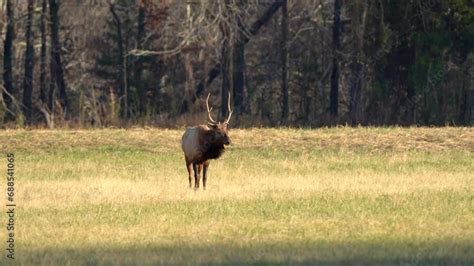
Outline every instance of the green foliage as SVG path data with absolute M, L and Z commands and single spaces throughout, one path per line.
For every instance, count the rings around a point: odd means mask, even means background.
M 379 8 L 378 12 L 383 12 L 383 20 L 380 26 L 379 41 L 376 53 L 372 56 L 375 66 L 375 83 L 370 91 L 374 93 L 371 98 L 378 102 L 388 98 L 396 98 L 395 105 L 391 107 L 392 111 L 400 110 L 399 103 L 405 103 L 404 109 L 413 106 L 421 115 L 419 121 L 426 124 L 442 124 L 448 116 L 452 121 L 459 115 L 455 112 L 445 113 L 448 107 L 456 104 L 445 90 L 446 81 L 447 64 L 463 65 L 474 46 L 473 37 L 474 14 L 472 1 L 461 0 L 425 1 L 380 1 L 383 10 Z M 458 94 L 459 88 L 451 88 Z

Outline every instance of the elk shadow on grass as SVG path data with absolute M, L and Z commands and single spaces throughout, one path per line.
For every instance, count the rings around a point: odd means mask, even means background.
M 16 261 L 29 265 L 35 264 L 50 265 L 175 265 L 201 264 L 208 265 L 347 265 L 474 265 L 474 241 L 444 241 L 416 243 L 410 243 L 399 241 L 380 241 L 379 243 L 350 241 L 344 242 L 334 242 L 324 241 L 307 243 L 289 244 L 256 243 L 247 246 L 236 243 L 211 244 L 213 243 L 191 244 L 187 243 L 168 245 L 148 245 L 128 247 L 109 247 L 105 246 L 89 247 L 82 249 L 41 249 L 18 252 Z

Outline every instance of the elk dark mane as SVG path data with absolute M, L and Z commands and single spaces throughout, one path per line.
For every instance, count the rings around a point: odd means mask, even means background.
M 223 144 L 214 143 L 210 143 L 204 147 L 203 153 L 203 157 L 207 159 L 217 159 L 225 152 L 225 148 Z

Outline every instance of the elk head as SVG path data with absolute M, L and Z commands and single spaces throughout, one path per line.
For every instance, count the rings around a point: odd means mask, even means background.
M 231 110 L 230 101 L 230 94 L 229 92 L 228 99 L 228 103 L 227 105 L 229 114 L 227 118 L 222 122 L 217 122 L 213 119 L 211 115 L 212 107 L 209 107 L 209 101 L 210 93 L 209 93 L 206 100 L 206 104 L 208 115 L 209 121 L 207 121 L 207 124 L 211 131 L 211 134 L 212 142 L 218 145 L 229 145 L 233 142 L 232 141 L 228 134 L 229 128 L 229 122 L 232 115 L 233 110 Z

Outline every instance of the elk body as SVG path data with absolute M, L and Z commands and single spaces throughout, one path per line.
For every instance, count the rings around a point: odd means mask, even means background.
M 227 118 L 224 122 L 217 122 L 212 118 L 211 113 L 212 107 L 209 109 L 209 100 L 210 94 L 207 95 L 206 104 L 209 121 L 205 124 L 187 128 L 182 137 L 182 149 L 184 153 L 186 166 L 187 167 L 190 189 L 192 186 L 192 177 L 194 172 L 194 188 L 199 190 L 200 177 L 201 177 L 200 173 L 202 172 L 203 182 L 203 188 L 206 189 L 207 171 L 210 163 L 209 159 L 217 159 L 223 154 L 226 146 L 231 144 L 231 140 L 228 134 L 229 130 L 229 123 L 232 113 L 230 106 L 230 93 L 228 100 L 228 106 L 229 114 Z

